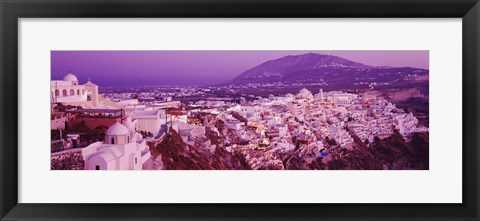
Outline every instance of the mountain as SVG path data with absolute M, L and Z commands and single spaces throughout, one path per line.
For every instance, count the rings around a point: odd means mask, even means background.
M 425 80 L 425 77 L 417 78 L 420 76 L 427 76 L 428 81 L 428 70 L 408 67 L 399 67 L 371 66 L 360 63 L 336 56 L 311 53 L 306 54 L 286 56 L 278 59 L 265 62 L 251 69 L 246 71 L 233 79 L 233 83 L 257 83 L 278 82 L 278 81 L 290 83 L 316 83 L 323 82 L 327 84 L 339 84 L 372 83 L 391 82 L 415 80 L 421 79 Z

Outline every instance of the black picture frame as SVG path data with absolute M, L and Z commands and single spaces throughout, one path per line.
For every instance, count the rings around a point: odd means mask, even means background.
M 1 157 L 0 170 L 0 210 L 1 220 L 97 220 L 101 219 L 120 220 L 303 220 L 465 220 L 479 220 L 479 116 L 480 10 L 479 0 L 296 0 L 222 0 L 120 0 L 116 1 L 98 0 L 0 0 L 1 25 L 0 94 L 1 111 L 0 116 L 0 153 Z M 237 17 L 308 17 L 361 17 L 384 18 L 398 17 L 415 18 L 436 18 L 453 17 L 462 18 L 463 63 L 462 90 L 463 154 L 463 203 L 459 204 L 30 204 L 18 203 L 18 88 L 18 18 L 45 18 L 77 17 L 99 18 L 138 17 L 212 17 L 216 18 Z

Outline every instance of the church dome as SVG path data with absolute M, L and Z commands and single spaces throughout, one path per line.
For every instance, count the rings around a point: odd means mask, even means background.
M 118 123 L 116 123 L 109 127 L 106 133 L 106 135 L 113 136 L 124 135 L 128 135 L 128 131 L 127 127 L 117 122 Z
M 302 89 L 301 89 L 297 95 L 297 97 L 304 98 L 311 98 L 312 96 L 312 94 L 308 89 L 304 88 Z
M 301 94 L 307 94 L 311 93 L 308 89 L 304 88 L 303 88 L 298 92 Z
M 63 79 L 65 81 L 77 81 L 78 83 L 78 80 L 76 76 L 74 74 L 70 73 L 66 75 Z

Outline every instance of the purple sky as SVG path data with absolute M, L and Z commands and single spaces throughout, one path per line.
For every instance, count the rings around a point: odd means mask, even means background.
M 336 55 L 354 61 L 375 66 L 413 67 L 429 69 L 429 51 L 424 51 L 51 51 L 51 68 L 53 80 L 61 79 L 70 71 L 78 77 L 81 84 L 85 83 L 88 78 L 100 86 L 132 86 L 171 85 L 175 84 L 182 85 L 200 85 L 218 83 L 228 81 L 245 71 L 254 67 L 266 61 L 289 55 L 295 55 L 313 52 L 314 53 Z

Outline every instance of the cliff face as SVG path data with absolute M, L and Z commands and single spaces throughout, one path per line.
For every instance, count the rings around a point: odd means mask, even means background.
M 429 169 L 429 156 L 428 145 L 429 133 L 414 133 L 410 141 L 405 141 L 400 134 L 394 133 L 393 135 L 382 140 L 376 139 L 370 148 L 361 142 L 356 141 L 355 149 L 351 151 L 338 151 L 332 152 L 330 156 L 316 159 L 310 162 L 297 156 L 293 155 L 286 165 L 288 169 L 299 170 L 304 169 L 337 170 L 381 170 L 385 169 L 396 170 L 422 170 Z
M 187 145 L 176 131 L 170 128 L 170 131 L 165 137 L 163 141 L 155 146 L 150 145 L 150 150 L 154 158 L 160 155 L 163 164 L 163 168 L 167 170 L 229 170 L 233 169 L 238 170 L 245 170 L 250 169 L 243 156 L 227 152 L 221 145 L 224 141 L 222 136 L 220 136 L 207 127 L 206 136 L 214 146 L 208 147 L 193 145 Z
M 355 142 L 355 148 L 352 150 L 337 149 L 330 152 L 328 156 L 318 158 L 301 156 L 302 148 L 299 148 L 289 154 L 285 154 L 282 158 L 284 167 L 280 168 L 273 166 L 262 167 L 259 169 L 317 170 L 382 170 L 386 169 L 395 170 L 422 170 L 429 169 L 428 133 L 415 133 L 409 141 L 405 141 L 400 134 L 396 132 L 391 136 L 382 140 L 377 138 L 369 147 L 356 138 Z M 163 141 L 155 146 L 151 145 L 150 148 L 153 158 L 161 159 L 163 165 L 162 168 L 168 170 L 247 170 L 251 169 L 244 156 L 239 153 L 232 153 L 225 150 L 224 145 L 226 141 L 225 136 L 230 133 L 226 127 L 222 127 L 221 122 L 217 122 L 217 126 L 218 132 L 207 127 L 205 133 L 205 138 L 209 140 L 211 146 L 188 145 L 182 140 L 180 135 L 175 130 L 171 129 L 169 134 L 165 137 Z

